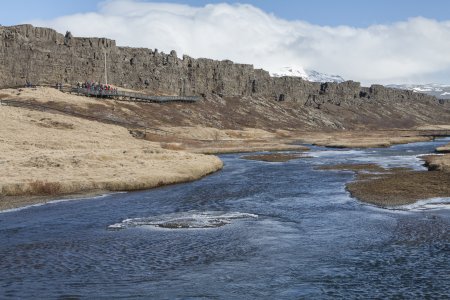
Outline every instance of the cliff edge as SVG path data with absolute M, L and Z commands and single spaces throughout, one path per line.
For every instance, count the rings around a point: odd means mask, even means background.
M 238 127 L 281 128 L 329 128 L 333 129 L 372 128 L 410 128 L 417 125 L 450 123 L 448 103 L 439 103 L 433 96 L 376 85 L 364 88 L 357 82 L 327 83 L 309 82 L 297 77 L 271 77 L 269 73 L 247 64 L 237 64 L 227 60 L 220 61 L 202 58 L 195 59 L 185 55 L 180 59 L 175 51 L 167 54 L 154 50 L 142 48 L 118 47 L 114 40 L 103 38 L 75 38 L 69 33 L 61 34 L 52 29 L 35 27 L 28 24 L 8 27 L 0 27 L 0 88 L 23 86 L 27 80 L 36 85 L 54 84 L 58 82 L 73 84 L 84 80 L 104 81 L 104 56 L 106 52 L 108 71 L 108 82 L 127 88 L 145 90 L 151 93 L 166 95 L 190 95 L 203 96 L 206 101 L 193 107 L 193 112 L 179 117 L 189 121 L 169 125 L 203 125 L 223 128 Z M 208 116 L 217 115 L 214 120 L 203 122 L 196 110 Z M 179 111 L 170 110 L 169 114 L 178 115 Z
M 370 100 L 399 100 L 410 99 L 422 101 L 434 101 L 433 97 L 407 91 L 401 91 L 376 85 L 369 88 L 361 86 L 358 82 L 348 81 L 341 83 L 318 83 L 306 81 L 297 77 L 271 77 L 269 73 L 260 69 L 254 69 L 252 65 L 244 64 L 237 64 L 227 60 L 219 61 L 201 58 L 195 59 L 185 55 L 180 59 L 175 51 L 167 54 L 155 50 L 140 48 L 118 47 L 114 40 L 103 38 L 82 38 L 74 37 L 69 33 L 63 35 L 52 29 L 35 27 L 28 24 L 8 27 L 0 27 L 0 88 L 10 87 L 23 85 L 27 80 L 35 84 L 73 83 L 87 80 L 104 81 L 104 51 L 107 55 L 109 81 L 120 86 L 138 89 L 147 89 L 168 94 L 187 95 L 205 95 L 213 93 L 226 96 L 260 96 L 282 101 L 310 102 L 314 105 L 330 101 L 336 103 L 347 100 L 359 99 Z

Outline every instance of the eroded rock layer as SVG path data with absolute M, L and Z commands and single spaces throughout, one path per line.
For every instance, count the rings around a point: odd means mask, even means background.
M 271 77 L 268 72 L 246 64 L 236 64 L 227 60 L 195 59 L 185 55 L 181 60 L 173 50 L 170 54 L 142 48 L 117 47 L 115 41 L 103 38 L 76 38 L 69 33 L 63 35 L 51 29 L 35 27 L 27 24 L 9 27 L 0 27 L 0 88 L 22 86 L 28 81 L 35 85 L 54 84 L 58 82 L 70 84 L 86 80 L 104 82 L 104 65 L 106 52 L 108 71 L 108 82 L 122 87 L 147 91 L 151 94 L 168 95 L 188 95 L 205 96 L 201 104 L 176 109 L 168 108 L 166 114 L 152 115 L 163 108 L 146 106 L 139 108 L 141 113 L 145 110 L 145 117 L 152 117 L 153 122 L 166 123 L 165 116 L 170 119 L 169 125 L 201 125 L 220 128 L 235 128 L 248 127 L 274 129 L 278 128 L 293 129 L 306 128 L 357 129 L 404 128 L 433 124 L 450 124 L 450 103 L 439 103 L 434 97 L 410 91 L 389 88 L 379 85 L 364 88 L 358 82 L 348 81 L 341 83 L 319 83 L 306 81 L 297 77 Z
M 107 56 L 109 81 L 117 85 L 131 88 L 144 89 L 175 95 L 205 95 L 213 93 L 226 96 L 254 96 L 269 97 L 276 100 L 298 101 L 313 106 L 319 106 L 326 102 L 331 102 L 338 105 L 343 101 L 405 100 L 436 101 L 433 97 L 411 92 L 391 89 L 376 84 L 369 88 L 363 87 L 357 82 L 349 81 L 342 83 L 313 83 L 294 77 L 273 78 L 265 71 L 246 64 L 236 64 L 228 60 L 220 61 L 202 58 L 195 59 L 185 55 L 179 60 L 175 51 L 166 54 L 153 50 L 141 48 L 118 47 L 114 40 L 103 38 L 76 38 L 69 33 L 64 36 L 52 29 L 35 27 L 28 24 L 8 27 L 0 27 L 0 87 L 6 87 L 23 85 L 27 80 L 35 84 L 73 83 L 87 80 L 104 81 L 104 52 Z

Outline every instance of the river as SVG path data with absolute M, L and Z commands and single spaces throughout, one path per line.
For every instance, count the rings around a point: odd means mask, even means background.
M 405 166 L 421 169 L 420 154 L 432 153 L 436 146 L 447 143 L 449 138 L 436 141 L 399 145 L 383 149 L 353 149 L 341 150 L 313 147 L 310 154 L 313 158 L 277 163 L 243 160 L 240 154 L 221 155 L 225 165 L 223 170 L 195 182 L 136 192 L 112 194 L 94 198 L 58 202 L 0 213 L 0 299 L 15 299 L 141 298 L 164 299 L 319 299 L 410 298 L 450 298 L 450 225 L 450 198 L 432 200 L 394 209 L 385 209 L 362 203 L 350 197 L 344 185 L 353 179 L 353 172 L 316 170 L 317 166 L 342 163 L 377 163 L 387 167 Z

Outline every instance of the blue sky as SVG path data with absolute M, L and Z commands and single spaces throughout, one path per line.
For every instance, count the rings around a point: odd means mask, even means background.
M 70 30 L 75 36 L 92 37 L 105 37 L 116 40 L 118 46 L 155 48 L 167 53 L 175 49 L 180 57 L 184 54 L 197 58 L 229 59 L 235 62 L 252 64 L 256 67 L 275 72 L 287 67 L 299 70 L 315 70 L 319 72 L 339 75 L 346 79 L 359 81 L 366 85 L 374 83 L 388 84 L 415 83 L 441 83 L 450 84 L 450 0 L 419 1 L 415 0 L 322 0 L 298 1 L 278 0 L 274 1 L 164 0 L 149 1 L 139 0 L 59 0 L 16 0 L 3 1 L 0 12 L 0 25 L 13 25 L 28 22 L 36 26 L 49 27 L 63 33 Z
M 440 21 L 449 19 L 450 1 L 446 0 L 378 0 L 374 1 L 358 0 L 313 0 L 305 1 L 287 0 L 265 1 L 261 0 L 235 1 L 205 0 L 160 0 L 147 2 L 158 2 L 187 4 L 193 6 L 203 6 L 210 3 L 248 3 L 276 16 L 289 20 L 302 20 L 319 25 L 333 26 L 344 25 L 359 27 L 364 27 L 375 24 L 382 24 L 405 20 L 411 17 L 422 16 Z M 14 0 L 15 1 L 2 1 L 0 13 L 0 24 L 7 25 L 13 25 L 35 19 L 49 19 L 70 14 L 87 12 L 96 10 L 98 4 L 104 0 Z

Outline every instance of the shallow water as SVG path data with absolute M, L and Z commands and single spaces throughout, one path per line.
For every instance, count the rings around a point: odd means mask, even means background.
M 183 299 L 273 298 L 280 299 L 317 298 L 449 298 L 450 284 L 448 277 L 450 270 L 449 198 L 431 200 L 390 210 L 367 205 L 349 197 L 344 187 L 355 176 L 350 171 L 318 171 L 313 168 L 323 164 L 375 162 L 388 167 L 405 166 L 423 169 L 417 155 L 431 153 L 438 144 L 444 144 L 448 140 L 395 146 L 387 149 L 337 150 L 313 147 L 312 159 L 300 159 L 282 163 L 270 163 L 240 159 L 238 154 L 220 156 L 226 164 L 223 170 L 196 182 L 138 192 L 113 194 L 86 200 L 77 200 L 30 207 L 26 209 L 0 213 L 0 298 L 109 298 L 113 297 Z

